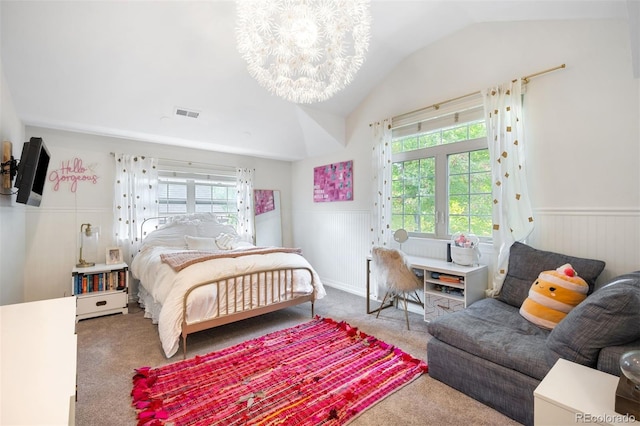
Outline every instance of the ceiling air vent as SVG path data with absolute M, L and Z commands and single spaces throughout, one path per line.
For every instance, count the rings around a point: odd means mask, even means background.
M 175 114 L 179 116 L 194 118 L 198 118 L 199 116 L 200 112 L 194 110 L 190 110 L 183 108 L 176 107 Z

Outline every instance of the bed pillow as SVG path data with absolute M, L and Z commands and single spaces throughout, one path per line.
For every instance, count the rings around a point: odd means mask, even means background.
M 214 238 L 223 233 L 238 235 L 234 227 L 228 224 L 221 222 L 216 213 L 195 213 L 193 214 L 181 215 L 173 216 L 168 219 L 170 225 L 179 226 L 188 226 L 194 230 L 184 234 L 192 236 Z
M 168 223 L 149 233 L 142 241 L 142 246 L 162 246 L 180 248 L 186 248 L 185 235 L 194 235 L 196 231 L 195 225 L 191 224 L 175 223 Z
M 222 233 L 215 238 L 215 243 L 219 249 L 226 250 L 230 250 L 234 248 L 234 244 L 238 239 L 237 235 L 226 233 Z
M 219 249 L 214 238 L 198 237 L 190 236 L 185 234 L 184 239 L 188 249 L 193 250 L 205 250 L 209 251 Z
M 560 265 L 568 263 L 572 265 L 589 286 L 589 294 L 593 292 L 596 280 L 605 266 L 605 262 L 599 260 L 585 259 L 547 251 L 538 250 L 519 242 L 515 242 L 510 249 L 507 274 L 497 299 L 515 307 L 519 308 L 527 297 L 530 287 L 542 271 L 555 269 Z
M 197 225 L 203 222 L 218 223 L 217 218 L 214 213 L 194 213 L 192 214 L 179 215 L 171 216 L 167 217 L 167 223 L 185 224 L 192 225 Z
M 216 238 L 222 234 L 229 234 L 237 237 L 238 235 L 234 227 L 233 226 L 216 223 L 203 222 L 196 226 L 198 236 L 203 237 Z

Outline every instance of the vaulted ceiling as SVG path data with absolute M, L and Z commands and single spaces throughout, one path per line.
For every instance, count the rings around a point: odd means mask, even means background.
M 577 19 L 628 19 L 629 10 L 637 9 L 637 0 L 577 1 L 573 0 L 531 1 L 522 0 L 488 1 L 475 0 L 371 1 L 372 33 L 367 59 L 351 84 L 328 101 L 303 105 L 293 104 L 268 93 L 248 73 L 235 45 L 235 4 L 231 1 L 2 1 L 0 5 L 2 66 L 17 113 L 25 124 L 224 152 L 287 160 L 295 160 L 326 153 L 340 148 L 345 142 L 345 119 L 398 63 L 411 54 L 437 40 L 475 23 L 497 21 Z M 200 112 L 197 119 L 176 115 L 176 107 Z

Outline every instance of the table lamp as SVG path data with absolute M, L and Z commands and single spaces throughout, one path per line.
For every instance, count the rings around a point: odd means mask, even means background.
M 92 230 L 91 224 L 87 223 L 81 224 L 80 231 L 80 243 L 79 258 L 78 262 L 75 266 L 81 268 L 93 266 L 95 265 L 95 262 L 87 262 L 83 257 L 83 252 L 85 237 L 90 238 L 96 236 L 97 238 L 97 233 Z
M 615 404 L 615 411 L 618 413 L 633 416 L 637 419 L 640 418 L 640 350 L 633 350 L 623 354 L 620 359 L 620 368 L 623 374 L 620 378 L 616 391 Z

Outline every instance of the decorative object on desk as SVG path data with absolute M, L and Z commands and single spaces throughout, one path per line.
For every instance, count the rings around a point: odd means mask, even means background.
M 479 262 L 480 255 L 479 248 L 479 238 L 473 234 L 455 233 L 452 238 L 451 247 L 451 257 L 453 262 L 462 266 L 471 266 Z
M 408 234 L 406 230 L 402 228 L 401 228 L 397 230 L 396 230 L 393 235 L 394 240 L 400 245 L 400 251 L 402 248 L 402 243 L 406 242 L 408 239 Z
M 312 103 L 327 100 L 351 82 L 364 60 L 369 44 L 371 19 L 369 9 L 369 0 L 329 1 L 318 0 L 292 1 L 277 0 L 261 1 L 243 0 L 237 2 L 237 13 L 238 17 L 236 31 L 238 50 L 247 63 L 249 74 L 255 78 L 259 84 L 270 92 L 288 101 L 298 103 Z
M 426 363 L 345 323 L 317 316 L 314 320 L 204 355 L 156 368 L 140 367 L 133 378 L 132 401 L 138 412 L 139 424 L 186 424 L 197 419 L 203 424 L 262 424 L 316 425 L 344 425 L 373 405 L 427 372 Z
M 388 249 L 381 247 L 373 247 L 372 252 L 372 262 L 373 266 L 372 270 L 377 278 L 378 282 L 383 284 L 387 289 L 381 305 L 377 312 L 376 319 L 385 305 L 387 297 L 397 298 L 401 296 L 404 301 L 405 318 L 407 327 L 409 331 L 408 308 L 407 296 L 411 297 L 413 301 L 419 304 L 424 308 L 424 304 L 416 291 L 424 289 L 423 281 L 418 278 L 410 266 L 406 257 L 403 252 L 395 249 Z
M 116 247 L 111 247 L 106 249 L 106 264 L 108 265 L 122 263 L 123 261 L 122 251 L 120 248 Z
M 624 353 L 620 359 L 620 368 L 624 376 L 620 377 L 616 391 L 615 404 L 615 411 L 618 413 L 633 416 L 637 419 L 640 419 L 640 350 L 635 350 Z
M 96 265 L 94 261 L 89 261 L 85 260 L 84 256 L 89 252 L 95 253 L 97 249 L 97 242 L 99 235 L 99 228 L 92 228 L 92 225 L 89 223 L 81 224 L 80 231 L 80 239 L 79 260 L 75 267 L 80 267 L 82 268 Z

